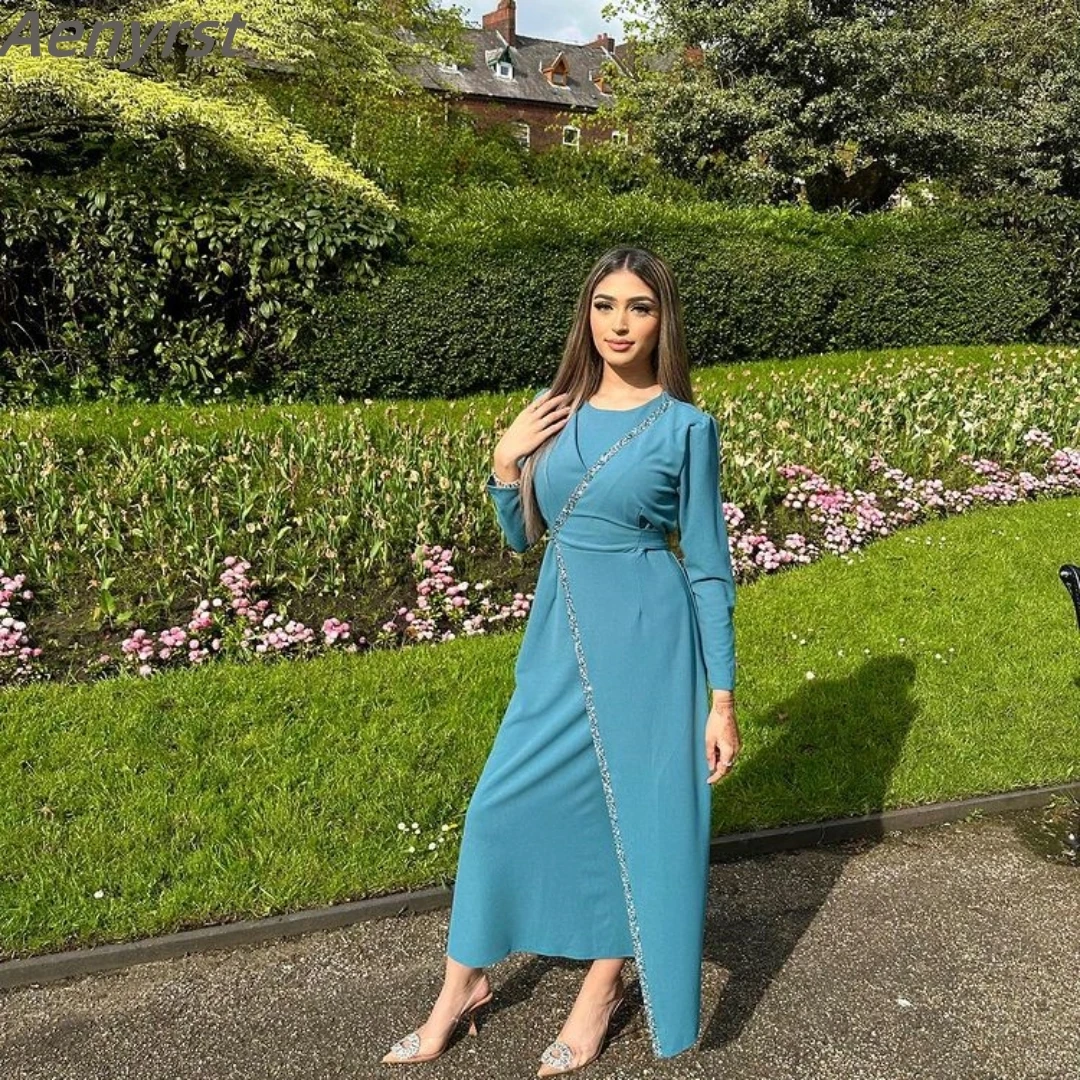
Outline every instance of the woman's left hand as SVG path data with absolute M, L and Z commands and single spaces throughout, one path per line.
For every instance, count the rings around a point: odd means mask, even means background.
M 706 725 L 705 734 L 705 747 L 707 763 L 711 773 L 707 781 L 710 784 L 727 775 L 733 765 L 741 746 L 741 741 L 735 716 L 735 701 L 720 700 L 713 703 Z

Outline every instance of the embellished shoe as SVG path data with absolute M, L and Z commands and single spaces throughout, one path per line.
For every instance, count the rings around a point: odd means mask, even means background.
M 423 1037 L 415 1030 L 394 1044 L 381 1060 L 388 1063 L 416 1063 L 433 1060 L 443 1054 L 448 1047 L 452 1034 L 462 1019 L 468 1015 L 469 1021 L 468 1033 L 475 1036 L 477 1032 L 475 1012 L 493 999 L 493 992 L 488 984 L 488 989 L 469 1001 L 452 1023 L 442 1044 L 431 1050 L 421 1053 L 420 1048 Z M 486 978 L 479 983 L 482 988 L 486 983 Z
M 576 1053 L 565 1041 L 558 1039 L 549 1044 L 540 1057 L 541 1066 L 536 1075 L 541 1077 L 573 1071 L 582 1068 L 597 1058 L 607 1044 L 610 1031 L 611 1019 L 625 999 L 625 993 L 613 1000 L 608 1017 L 608 1027 L 601 1039 L 596 1051 L 590 1056 L 580 1061 L 576 1060 Z

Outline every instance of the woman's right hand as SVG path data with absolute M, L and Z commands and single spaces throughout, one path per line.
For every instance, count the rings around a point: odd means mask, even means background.
M 562 427 L 568 418 L 571 406 L 567 403 L 568 393 L 551 395 L 550 391 L 545 391 L 521 411 L 502 435 L 494 451 L 494 471 L 499 478 L 511 482 L 521 474 L 517 463 L 518 459 L 529 455 L 551 435 Z

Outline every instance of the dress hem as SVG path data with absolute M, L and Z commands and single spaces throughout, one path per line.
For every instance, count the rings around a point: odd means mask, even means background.
M 458 959 L 447 950 L 447 956 L 456 962 L 469 967 L 486 967 L 499 962 L 515 953 L 579 960 L 614 959 L 634 960 L 633 952 L 609 954 L 605 953 L 597 954 L 593 949 L 584 954 L 574 950 L 557 949 L 550 947 L 538 947 L 527 945 L 515 945 L 490 954 L 491 959 L 486 959 L 481 962 L 472 962 Z

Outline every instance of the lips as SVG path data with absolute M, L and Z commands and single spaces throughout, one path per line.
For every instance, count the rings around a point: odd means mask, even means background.
M 622 345 L 630 345 L 634 343 L 632 341 L 618 340 L 612 340 L 608 339 L 608 344 L 619 346 Z

